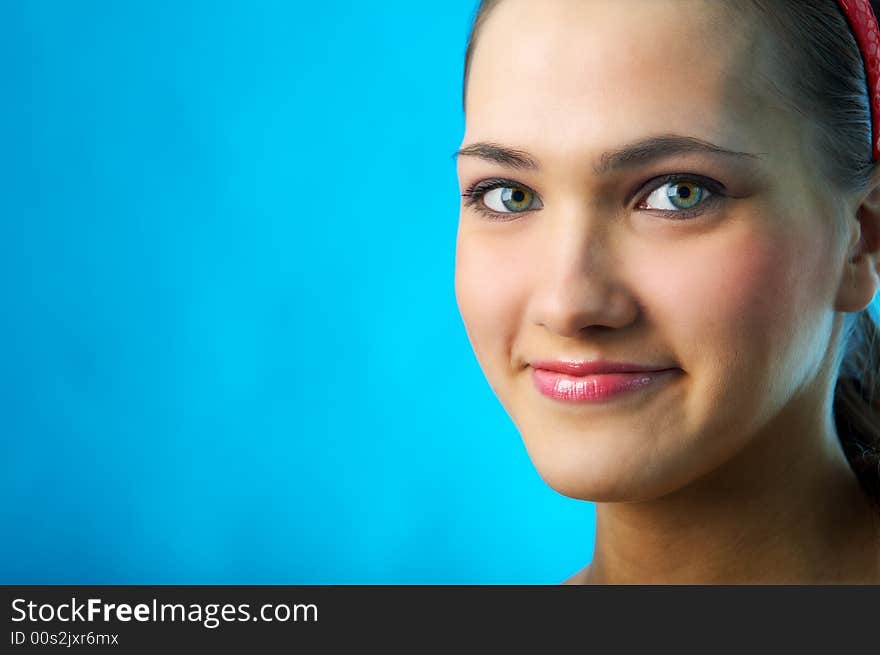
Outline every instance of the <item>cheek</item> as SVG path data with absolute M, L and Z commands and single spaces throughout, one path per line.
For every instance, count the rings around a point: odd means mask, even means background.
M 771 287 L 785 287 L 787 263 L 774 254 L 773 244 L 757 239 L 744 238 L 735 243 L 728 239 L 676 249 L 676 255 L 664 257 L 662 262 L 646 260 L 644 266 L 636 268 L 635 274 L 641 281 L 641 293 L 644 304 L 663 316 L 656 324 L 670 326 L 674 331 L 695 332 L 689 336 L 697 337 L 701 333 L 724 333 L 736 326 L 742 327 L 769 322 L 775 310 L 775 303 L 768 302 Z M 712 340 L 701 339 L 704 344 Z
M 668 332 L 669 343 L 679 350 L 682 367 L 694 367 L 694 373 L 710 371 L 716 385 L 729 392 L 733 384 L 754 384 L 763 378 L 770 384 L 773 373 L 785 374 L 785 365 L 802 366 L 809 357 L 805 349 L 814 347 L 828 283 L 826 249 L 808 238 L 796 241 L 797 235 L 743 230 L 738 233 L 709 236 L 679 249 L 661 265 L 656 260 L 635 273 L 643 282 L 641 288 L 645 305 L 654 315 L 655 326 Z
M 489 377 L 492 377 L 493 365 L 504 352 L 508 352 L 519 328 L 520 309 L 523 305 L 522 293 L 525 283 L 523 277 L 528 269 L 527 264 L 517 258 L 516 253 L 492 243 L 480 234 L 468 233 L 459 230 L 456 254 L 455 289 L 459 309 L 475 354 Z M 489 379 L 494 387 L 498 381 Z

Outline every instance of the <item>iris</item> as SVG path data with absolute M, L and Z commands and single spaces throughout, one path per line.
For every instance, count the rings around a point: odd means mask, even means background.
M 688 182 L 678 182 L 673 184 L 668 185 L 667 196 L 671 204 L 675 207 L 681 209 L 689 209 L 695 206 L 700 202 L 703 192 L 702 187 L 696 184 Z
M 501 194 L 501 201 L 508 210 L 513 211 L 521 211 L 529 209 L 534 200 L 534 195 L 529 191 L 521 187 L 503 187 Z

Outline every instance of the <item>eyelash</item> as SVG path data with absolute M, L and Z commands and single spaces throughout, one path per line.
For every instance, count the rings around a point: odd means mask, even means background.
M 715 180 L 698 174 L 675 173 L 654 178 L 642 185 L 637 195 L 639 199 L 638 204 L 642 203 L 657 189 L 667 184 L 685 182 L 695 183 L 709 191 L 710 195 L 692 209 L 672 210 L 644 210 L 656 212 L 674 221 L 684 221 L 695 217 L 726 197 L 723 185 Z M 466 206 L 470 207 L 490 220 L 502 222 L 513 220 L 519 215 L 538 210 L 527 210 L 519 212 L 496 212 L 489 209 L 480 201 L 487 193 L 497 188 L 512 187 L 524 188 L 538 197 L 532 189 L 513 180 L 501 178 L 493 178 L 473 183 L 463 194 Z

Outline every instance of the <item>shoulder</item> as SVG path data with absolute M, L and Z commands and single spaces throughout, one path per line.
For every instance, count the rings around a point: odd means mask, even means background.
M 582 585 L 587 584 L 588 575 L 590 566 L 588 565 L 568 578 L 561 583 L 563 585 Z

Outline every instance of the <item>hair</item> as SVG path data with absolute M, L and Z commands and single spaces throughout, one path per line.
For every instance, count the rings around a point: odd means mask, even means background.
M 812 128 L 812 144 L 821 173 L 842 192 L 861 192 L 867 189 L 878 167 L 872 160 L 872 127 L 865 68 L 857 43 L 837 0 L 726 0 L 725 9 L 734 12 L 750 12 L 773 32 L 776 46 L 769 53 L 782 77 L 781 84 L 773 84 L 781 99 Z M 867 307 L 859 312 L 845 314 L 835 368 L 837 376 L 832 407 L 835 427 L 844 453 L 861 486 L 880 508 L 880 327 Z M 500 4 L 501 0 L 482 0 L 476 8 L 466 48 L 462 93 L 463 108 L 466 112 L 467 88 L 472 58 L 481 30 L 492 10 Z M 875 13 L 880 17 L 880 0 L 870 0 Z

